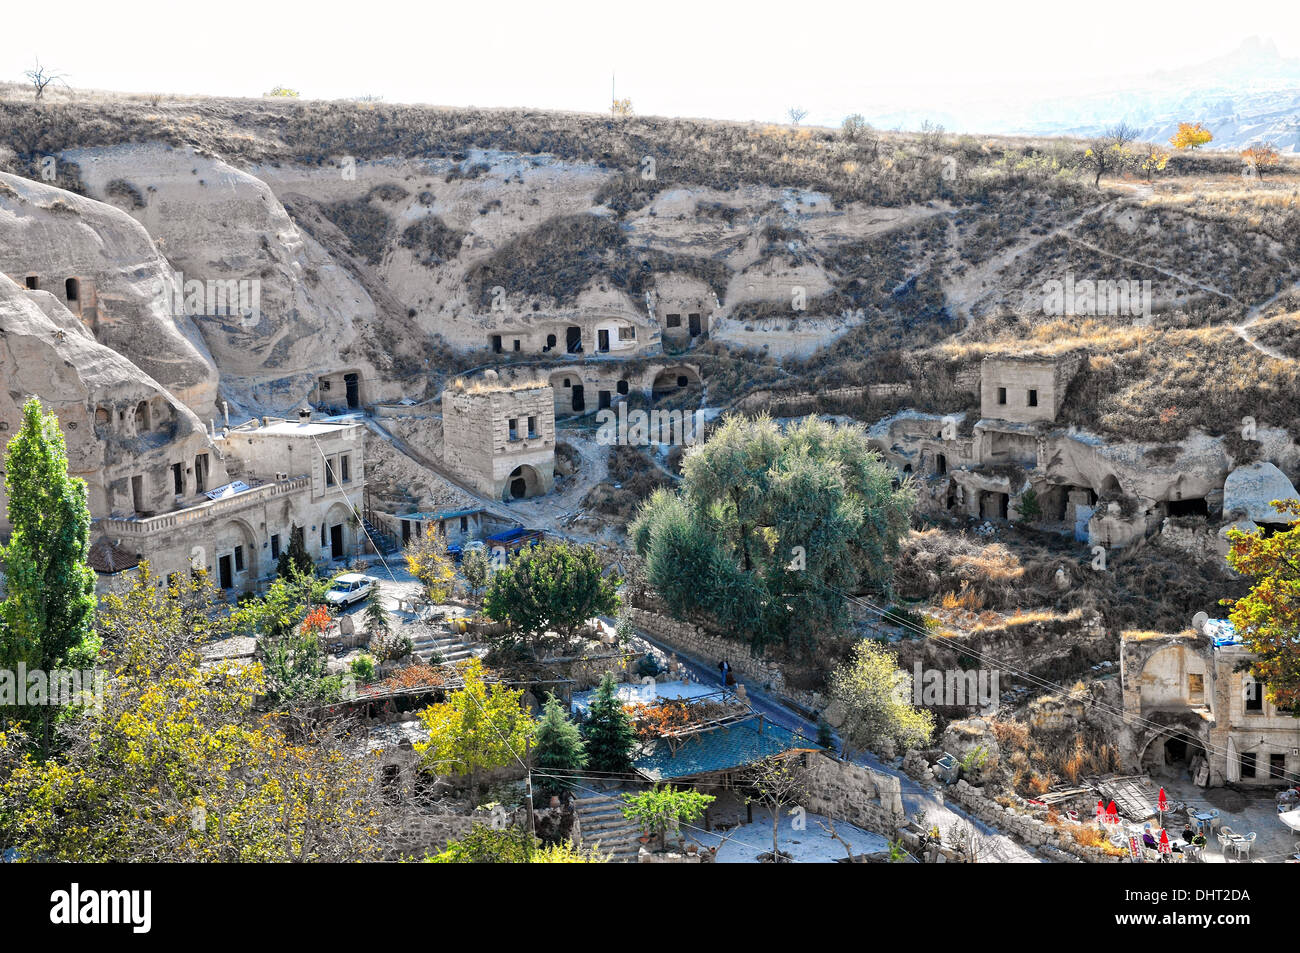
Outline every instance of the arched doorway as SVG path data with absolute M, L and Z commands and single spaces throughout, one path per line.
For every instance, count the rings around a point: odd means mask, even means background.
M 503 495 L 504 500 L 529 498 L 538 495 L 542 492 L 542 481 L 540 475 L 536 469 L 529 465 L 521 465 L 513 470 L 507 480 Z

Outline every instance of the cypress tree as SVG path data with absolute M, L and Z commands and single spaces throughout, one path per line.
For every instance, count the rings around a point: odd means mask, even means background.
M 587 765 L 585 746 L 577 726 L 568 718 L 554 695 L 550 693 L 543 707 L 543 714 L 534 736 L 533 745 L 538 771 L 543 774 L 566 774 L 579 771 Z M 547 796 L 562 794 L 574 786 L 571 780 L 559 778 L 539 777 L 536 785 L 539 793 Z
M 5 483 L 8 494 L 8 516 L 12 529 L 9 545 L 0 549 L 7 578 L 7 595 L 0 609 L 0 665 L 12 671 L 21 663 L 50 675 L 60 668 L 91 668 L 99 646 L 92 629 L 95 603 L 93 571 L 88 564 L 90 515 L 85 481 L 69 475 L 66 445 L 55 415 L 43 413 L 39 399 L 32 397 L 23 407 L 23 423 L 6 448 Z M 49 753 L 54 706 L 47 704 L 26 716 L 40 723 L 40 746 L 43 754 Z
M 586 747 L 588 766 L 591 770 L 601 772 L 628 772 L 631 768 L 631 754 L 635 741 L 635 734 L 631 721 L 617 696 L 617 686 L 612 674 L 606 673 L 599 686 L 590 708 L 590 714 L 582 729 Z

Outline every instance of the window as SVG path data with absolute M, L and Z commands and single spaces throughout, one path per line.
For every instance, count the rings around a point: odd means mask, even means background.
M 1278 753 L 1272 753 L 1269 757 L 1270 763 L 1269 776 L 1274 779 L 1281 780 L 1286 778 L 1286 758 L 1284 754 Z
M 183 495 L 184 491 L 184 477 L 182 464 L 177 463 L 172 465 L 171 469 L 173 478 L 174 491 L 175 495 Z
M 341 483 L 347 483 L 351 482 L 350 465 L 350 454 L 341 454 L 339 458 Z
M 619 395 L 627 395 L 629 392 L 629 386 L 626 380 L 617 381 L 616 390 Z
M 1257 755 L 1252 752 L 1243 752 L 1240 757 L 1241 778 L 1256 778 Z
M 271 558 L 277 561 L 280 555 L 281 539 L 280 534 L 273 534 L 270 538 L 270 546 Z
M 546 340 L 546 344 L 545 346 L 548 350 L 555 347 L 557 343 L 557 338 L 555 334 L 548 334 Z
M 681 326 L 681 314 L 667 314 L 667 327 L 672 328 L 676 328 Z
M 320 544 L 323 548 L 326 544 L 326 528 L 323 523 L 320 528 Z
M 78 301 L 79 295 L 79 284 L 77 278 L 68 278 L 65 282 L 65 296 L 68 303 L 73 303 Z
M 32 276 L 27 276 L 25 280 L 26 288 L 29 290 L 39 290 L 39 277 L 34 275 Z
M 534 438 L 538 436 L 537 423 L 537 416 L 530 416 L 527 418 L 528 434 L 529 438 Z
M 1188 678 L 1188 692 L 1189 696 L 1192 700 L 1203 699 L 1204 691 L 1204 674 L 1189 673 Z
M 570 387 L 571 383 L 569 378 L 564 378 L 562 382 L 562 386 L 566 388 Z
M 325 464 L 325 482 L 327 487 L 331 487 L 336 485 L 336 457 L 331 457 L 326 459 Z
M 237 545 L 234 550 L 234 563 L 236 571 L 244 571 L 244 550 L 242 545 Z
M 508 423 L 508 441 L 514 441 L 518 440 L 518 421 L 512 418 Z
M 1027 404 L 1030 407 L 1038 407 L 1038 392 L 1035 388 L 1028 391 Z
M 460 532 L 464 533 L 468 531 L 468 517 L 462 516 L 460 519 Z
M 208 474 L 208 458 L 207 454 L 197 454 L 195 460 L 195 480 L 196 492 L 202 493 L 206 491 Z
M 618 340 L 623 341 L 636 341 L 636 329 L 632 326 L 619 326 Z
M 521 343 L 520 339 L 513 339 L 513 350 L 518 353 L 521 349 Z
M 1258 681 L 1250 680 L 1245 683 L 1245 710 L 1248 712 L 1263 712 L 1264 689 L 1264 685 Z
M 997 403 L 1000 405 L 1006 405 L 1007 401 L 1007 391 L 1005 387 L 999 387 L 997 390 Z
M 501 335 L 492 335 L 490 339 L 491 344 L 491 348 L 494 353 L 502 353 L 502 339 Z

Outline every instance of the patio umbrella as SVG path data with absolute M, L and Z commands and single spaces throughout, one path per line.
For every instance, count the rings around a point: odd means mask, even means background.
M 1238 756 L 1235 740 L 1229 736 L 1226 747 L 1226 781 L 1235 783 L 1240 781 L 1240 762 Z
M 1172 847 L 1166 830 L 1162 829 L 1161 832 L 1159 842 L 1159 851 L 1163 854 L 1172 854 Z
M 1107 809 L 1107 822 L 1111 824 L 1119 824 L 1120 820 L 1117 807 L 1113 800 L 1109 802 Z
M 1165 790 L 1162 786 L 1159 790 L 1158 799 L 1158 811 L 1162 813 L 1166 811 L 1168 804 Z
M 1097 803 L 1095 817 L 1098 823 L 1103 823 L 1104 821 L 1105 807 L 1103 801 L 1099 800 Z

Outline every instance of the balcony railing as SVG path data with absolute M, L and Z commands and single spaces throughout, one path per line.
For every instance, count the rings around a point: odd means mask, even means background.
M 312 481 L 311 476 L 301 476 L 292 479 L 259 485 L 231 497 L 203 502 L 168 513 L 148 517 L 130 518 L 102 518 L 96 522 L 109 535 L 143 537 L 204 521 L 229 513 L 235 512 L 277 496 L 310 488 Z

